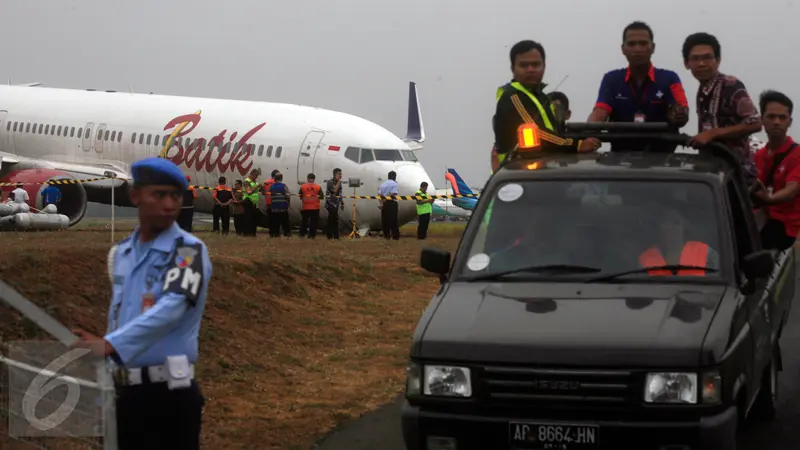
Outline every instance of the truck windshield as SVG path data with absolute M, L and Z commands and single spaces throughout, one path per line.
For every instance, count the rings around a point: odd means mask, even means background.
M 708 185 L 698 182 L 607 180 L 555 181 L 537 180 L 505 183 L 488 193 L 489 205 L 483 211 L 479 228 L 470 241 L 465 241 L 467 257 L 456 268 L 456 275 L 462 279 L 492 279 L 492 275 L 506 273 L 502 278 L 510 280 L 550 279 L 596 279 L 600 276 L 628 271 L 633 273 L 614 278 L 614 282 L 689 276 L 719 277 L 720 255 L 720 242 L 716 203 L 713 191 Z M 670 270 L 666 268 L 635 273 L 636 269 L 667 266 L 706 267 L 708 271 L 696 269 Z M 592 268 L 592 270 L 525 270 L 526 267 L 546 267 L 550 266 Z

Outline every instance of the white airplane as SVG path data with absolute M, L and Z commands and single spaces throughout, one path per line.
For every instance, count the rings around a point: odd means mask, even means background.
M 403 140 L 377 124 L 349 114 L 301 105 L 118 92 L 37 87 L 39 83 L 0 87 L 0 183 L 38 183 L 54 180 L 79 180 L 110 176 L 117 178 L 57 186 L 63 191 L 58 213 L 68 216 L 70 227 L 82 219 L 88 202 L 111 204 L 111 188 L 113 182 L 116 205 L 131 206 L 128 196 L 131 163 L 142 158 L 163 155 L 178 164 L 195 185 L 215 187 L 220 176 L 226 176 L 228 185 L 247 177 L 251 169 L 261 169 L 259 181 L 263 182 L 275 168 L 280 170 L 288 187 L 296 194 L 309 173 L 315 173 L 318 185 L 330 178 L 335 167 L 343 170 L 343 195 L 354 195 L 348 179 L 359 178 L 362 184 L 355 191 L 355 195 L 375 195 L 390 171 L 396 171 L 400 195 L 413 195 L 424 180 L 434 187 L 430 177 L 415 156 L 425 139 L 415 82 L 409 88 L 409 109 L 407 135 Z M 357 200 L 357 227 L 361 235 L 382 226 L 377 200 Z M 213 205 L 211 190 L 201 190 L 195 204 L 197 212 L 211 213 Z M 404 224 L 416 218 L 414 201 L 399 201 L 399 221 Z M 345 209 L 339 213 L 342 228 L 352 228 L 353 199 L 344 199 Z M 41 185 L 25 184 L 32 208 L 41 209 Z M 290 211 L 292 223 L 300 223 L 300 201 L 294 196 Z M 14 185 L 0 188 L 6 192 L 13 190 Z M 321 224 L 327 215 L 323 207 Z

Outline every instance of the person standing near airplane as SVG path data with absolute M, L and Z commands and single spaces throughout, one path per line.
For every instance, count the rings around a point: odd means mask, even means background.
M 301 215 L 300 238 L 305 237 L 306 233 L 310 239 L 314 239 L 316 235 L 317 231 L 320 212 L 321 201 L 324 197 L 321 187 L 315 183 L 315 174 L 309 173 L 307 176 L 307 183 L 302 185 L 299 192 L 301 199 Z
M 432 213 L 432 205 L 436 199 L 430 197 L 427 193 L 428 183 L 426 182 L 422 182 L 419 189 L 415 194 L 416 196 L 423 197 L 423 200 L 417 199 L 416 203 L 418 227 L 417 230 L 417 236 L 419 240 L 424 240 L 427 236 L 427 232 Z
M 263 182 L 263 191 L 265 195 L 265 204 L 267 224 L 272 224 L 271 213 L 271 205 L 272 199 L 269 194 L 271 186 L 275 182 L 274 178 L 277 173 L 281 173 L 275 168 L 271 173 L 270 178 Z
M 602 78 L 595 106 L 587 121 L 592 122 L 662 122 L 670 123 L 676 131 L 688 122 L 688 101 L 680 77 L 673 71 L 654 67 L 651 60 L 655 47 L 653 31 L 645 22 L 635 21 L 626 26 L 623 31 L 622 52 L 630 65 L 626 68 L 613 70 L 606 73 Z
M 340 239 L 339 232 L 339 211 L 344 209 L 344 203 L 341 198 L 342 192 L 341 180 L 342 178 L 342 172 L 340 168 L 333 169 L 333 178 L 327 181 L 325 194 L 326 198 L 325 203 L 325 207 L 328 214 L 326 233 L 328 239 Z
M 213 267 L 205 243 L 176 225 L 183 197 L 189 186 L 179 167 L 167 159 L 154 157 L 138 161 L 131 165 L 133 184 L 130 194 L 131 202 L 138 208 L 139 224 L 128 237 L 112 247 L 108 255 L 109 276 L 112 286 L 108 331 L 102 338 L 80 329 L 73 330 L 79 339 L 74 347 L 89 349 L 93 354 L 111 359 L 117 364 L 115 369 L 117 445 L 122 450 L 145 449 L 199 449 L 203 407 L 205 400 L 195 378 L 195 365 L 198 359 L 198 337 Z
M 30 200 L 28 192 L 23 188 L 23 183 L 17 183 L 16 188 L 9 195 L 9 199 L 16 203 L 22 203 L 27 204 Z
M 272 221 L 270 224 L 270 236 L 275 237 L 279 237 L 282 229 L 284 237 L 291 237 L 290 223 L 288 209 L 289 211 L 291 196 L 289 189 L 283 182 L 283 175 L 279 172 L 274 175 L 274 182 L 271 187 L 269 193 L 272 198 Z
M 698 134 L 691 139 L 690 145 L 700 146 L 708 144 L 711 140 L 717 140 L 737 152 L 741 159 L 747 182 L 754 183 L 758 174 L 749 142 L 749 136 L 760 131 L 762 126 L 761 117 L 744 84 L 738 78 L 720 73 L 719 68 L 721 60 L 721 46 L 716 37 L 707 33 L 696 33 L 687 37 L 683 45 L 682 53 L 686 67 L 700 83 L 696 98 L 698 117 Z
M 192 186 L 188 184 L 191 180 L 190 176 L 186 176 L 187 186 L 188 186 L 186 191 L 183 195 L 183 201 L 178 220 L 179 226 L 184 230 L 190 233 L 192 232 L 193 216 L 195 208 L 194 206 L 194 202 L 198 195 L 196 189 Z
M 243 225 L 245 229 L 244 235 L 255 237 L 257 233 L 257 210 L 259 205 L 260 195 L 259 187 L 257 180 L 259 173 L 258 169 L 252 169 L 249 176 L 244 181 L 244 192 L 242 204 L 244 208 Z
M 379 200 L 379 209 L 381 209 L 381 215 L 383 234 L 386 240 L 392 239 L 396 240 L 400 239 L 398 220 L 398 208 L 399 210 L 398 200 L 384 199 L 383 197 L 395 196 L 399 195 L 398 186 L 396 179 L 396 172 L 391 170 L 388 174 L 388 179 L 381 184 L 378 192 L 381 197 Z
M 541 139 L 549 144 L 582 152 L 594 151 L 600 147 L 600 141 L 594 138 L 578 141 L 562 138 L 557 135 L 563 131 L 556 120 L 553 108 L 548 97 L 541 91 L 547 85 L 542 82 L 546 66 L 545 62 L 546 56 L 544 48 L 540 43 L 528 39 L 517 43 L 512 47 L 509 55 L 513 77 L 512 81 L 498 88 L 496 94 L 497 105 L 493 121 L 495 144 L 492 153 L 492 172 L 496 171 L 509 153 L 518 145 L 518 128 L 525 123 L 535 123 L 542 132 Z
M 219 233 L 220 231 L 220 221 L 221 225 L 222 234 L 226 236 L 229 232 L 230 224 L 230 205 L 233 201 L 233 194 L 230 187 L 226 186 L 226 177 L 223 176 L 218 179 L 219 184 L 214 189 L 212 194 L 215 202 L 213 210 L 213 231 Z
M 232 210 L 234 226 L 237 235 L 241 236 L 245 235 L 244 212 L 243 200 L 244 190 L 242 180 L 236 180 L 234 186 L 233 195 Z
M 48 185 L 48 187 L 44 189 L 41 193 L 43 209 L 44 208 L 51 204 L 58 206 L 61 202 L 62 196 L 61 192 L 59 188 L 53 185 Z

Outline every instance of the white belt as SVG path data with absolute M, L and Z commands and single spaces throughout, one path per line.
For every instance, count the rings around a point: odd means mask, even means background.
M 157 366 L 148 366 L 147 368 L 149 379 L 151 383 L 165 382 L 169 379 L 166 365 L 159 365 Z M 124 383 L 124 385 L 139 385 L 143 383 L 142 374 L 142 368 L 133 368 L 129 369 L 121 369 L 127 372 L 127 379 Z M 194 364 L 190 364 L 189 367 L 190 375 L 190 379 L 194 379 L 195 371 Z

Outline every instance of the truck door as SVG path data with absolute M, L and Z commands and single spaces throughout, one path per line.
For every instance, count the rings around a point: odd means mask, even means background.
M 747 393 L 755 393 L 759 388 L 762 374 L 766 365 L 770 362 L 773 352 L 773 331 L 777 329 L 773 320 L 774 303 L 771 286 L 775 284 L 776 272 L 769 277 L 748 281 L 742 273 L 738 274 L 741 281 L 740 288 L 747 286 L 743 293 L 746 297 L 743 306 L 746 310 L 748 323 L 751 329 L 750 337 L 751 351 L 751 357 L 747 363 L 746 375 L 748 382 Z M 733 235 L 733 243 L 736 250 L 734 257 L 741 261 L 748 255 L 757 250 L 758 237 L 754 217 L 751 211 L 746 210 L 745 194 L 740 186 L 730 178 L 726 184 Z

